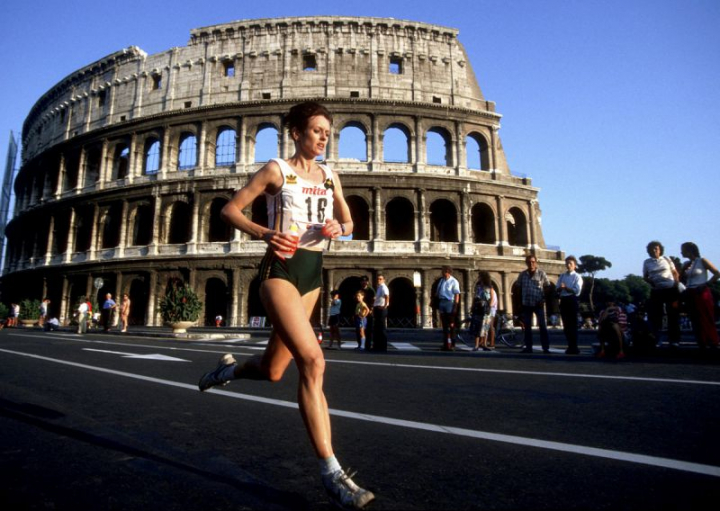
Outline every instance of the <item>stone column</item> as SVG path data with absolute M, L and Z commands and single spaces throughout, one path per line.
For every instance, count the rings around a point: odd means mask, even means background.
M 432 328 L 433 316 L 433 311 L 430 306 L 433 280 L 433 270 L 426 269 L 421 272 L 423 285 L 422 290 L 422 308 L 424 321 L 423 326 L 425 328 Z
M 166 179 L 167 173 L 171 170 L 169 169 L 170 161 L 170 130 L 168 126 L 163 126 L 163 137 L 161 151 L 161 157 L 159 173 L 162 180 Z
M 96 258 L 99 243 L 98 242 L 102 235 L 102 231 L 99 227 L 99 217 L 100 209 L 97 203 L 93 206 L 93 216 L 91 236 L 90 252 L 88 256 L 88 260 L 95 260 Z
M 71 208 L 70 213 L 70 219 L 68 229 L 68 238 L 66 246 L 66 250 L 63 259 L 63 263 L 70 263 L 72 259 L 72 255 L 74 251 L 75 239 L 76 235 L 75 230 L 76 232 L 76 217 L 75 208 Z
M 101 190 L 105 188 L 106 183 L 111 180 L 112 175 L 112 157 L 108 158 L 108 149 L 109 143 L 107 139 L 103 139 L 101 148 L 100 163 L 99 175 L 97 184 L 97 188 Z
M 377 170 L 381 162 L 382 158 L 381 135 L 379 125 L 379 120 L 377 115 L 372 115 L 372 127 L 370 151 L 369 162 L 370 160 L 370 170 Z
M 425 152 L 426 142 L 426 136 L 423 132 L 421 118 L 416 115 L 414 126 L 414 136 L 410 137 L 411 148 L 411 159 L 410 163 L 414 164 L 414 172 L 423 172 L 426 164 L 426 156 Z
M 65 153 L 61 151 L 59 159 L 59 163 L 58 176 L 54 193 L 54 198 L 59 199 L 62 193 L 63 189 L 64 182 L 66 177 L 66 164 Z
M 48 231 L 46 251 L 44 255 L 44 265 L 46 266 L 50 264 L 52 259 L 52 247 L 53 247 L 55 232 L 54 234 L 55 216 L 50 214 L 48 225 Z
M 193 193 L 192 198 L 192 208 L 191 231 L 190 240 L 187 246 L 187 254 L 195 254 L 197 251 L 198 234 L 199 216 L 200 216 L 199 209 L 199 198 L 197 193 Z
M 138 173 L 137 156 L 137 133 L 132 133 L 130 140 L 128 156 L 128 168 L 126 180 L 127 184 L 132 184 L 135 176 L 138 175 L 138 176 L 142 174 L 142 169 Z
M 127 245 L 128 220 L 128 210 L 129 208 L 127 200 L 123 199 L 122 204 L 121 220 L 120 229 L 119 241 L 118 245 L 116 249 L 116 253 L 117 257 L 124 257 L 124 252 Z
M 69 309 L 72 305 L 68 302 L 70 302 L 68 294 L 69 292 L 69 282 L 67 276 L 63 274 L 62 281 L 61 301 L 59 305 L 58 315 L 58 319 L 61 325 L 65 325 L 69 323 L 69 319 L 72 315 Z
M 156 190 L 154 196 L 154 208 L 152 241 L 148 249 L 148 255 L 157 255 L 158 249 L 160 232 L 162 227 L 162 199 L 159 194 L 159 190 Z
M 504 310 L 508 313 L 512 312 L 514 313 L 520 311 L 512 311 L 511 287 L 510 280 L 508 273 L 503 271 L 501 274 L 502 284 L 502 289 L 500 290 L 502 294 L 502 299 L 500 304 L 499 302 L 499 308 Z
M 241 319 L 241 298 L 242 294 L 241 275 L 241 270 L 236 268 L 232 272 L 231 292 L 232 292 L 230 317 L 228 322 L 229 326 L 238 327 L 242 326 Z
M 529 245 L 532 250 L 535 251 L 539 248 L 537 242 L 537 223 L 536 219 L 535 208 L 537 201 L 536 200 L 532 200 L 528 202 L 528 229 L 529 233 L 528 238 Z
M 200 127 L 200 131 L 198 149 L 198 160 L 197 164 L 196 175 L 202 175 L 205 173 L 205 169 L 207 160 L 207 153 L 206 155 L 207 147 L 207 120 L 202 120 Z
M 468 208 L 470 200 L 468 192 L 462 190 L 460 198 L 460 234 L 461 252 L 465 254 L 469 253 L 472 251 L 469 245 L 468 234 L 469 231 L 468 226 L 469 221 Z
M 496 197 L 497 207 L 497 240 L 496 244 L 500 247 L 509 246 L 507 228 L 505 220 L 505 198 L 503 195 L 499 195 Z
M 156 319 L 157 315 L 155 310 L 156 306 L 156 296 L 158 276 L 156 270 L 151 270 L 149 275 L 148 296 L 148 302 L 146 312 L 146 316 L 148 319 L 148 326 L 156 326 L 157 324 Z
M 85 174 L 86 168 L 85 170 L 86 150 L 84 146 L 83 146 L 80 152 L 78 164 L 77 177 L 76 189 L 81 190 L 85 185 Z
M 382 188 L 378 187 L 372 187 L 373 195 L 373 209 L 372 213 L 373 217 L 372 250 L 374 252 L 381 251 L 385 237 L 385 223 L 382 205 Z

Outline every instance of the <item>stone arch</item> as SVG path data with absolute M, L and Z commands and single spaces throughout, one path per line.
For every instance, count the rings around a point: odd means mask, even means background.
M 368 202 L 364 198 L 357 195 L 350 195 L 346 197 L 346 201 L 350 210 L 354 226 L 352 236 L 354 240 L 370 240 L 370 215 Z
M 430 165 L 447 166 L 452 166 L 452 137 L 450 133 L 445 127 L 434 126 L 426 131 L 426 143 L 425 145 L 426 155 L 425 162 Z
M 160 138 L 153 136 L 148 136 L 143 143 L 143 175 L 153 175 L 158 173 L 162 164 L 162 146 Z
M 250 217 L 253 222 L 258 224 L 262 226 L 270 228 L 268 220 L 267 208 L 267 204 L 266 200 L 264 196 L 258 196 L 253 202 L 251 206 L 251 211 Z M 252 237 L 253 240 L 259 240 L 260 238 L 253 236 Z
M 206 242 L 227 242 L 231 240 L 233 231 L 232 227 L 221 218 L 221 212 L 223 208 L 230 200 L 226 197 L 215 197 L 204 205 L 200 220 L 201 241 Z
M 131 299 L 130 311 L 128 320 L 130 325 L 146 325 L 148 320 L 147 315 L 147 307 L 150 293 L 149 286 L 146 278 L 142 277 L 136 277 L 131 282 L 127 291 L 130 301 Z
M 148 245 L 152 242 L 153 228 L 155 222 L 154 215 L 154 210 L 150 204 L 143 202 L 134 205 L 128 216 L 128 229 L 131 234 L 130 239 L 130 246 L 143 246 Z
M 411 147 L 411 130 L 405 124 L 399 123 L 391 123 L 383 132 L 382 138 L 383 140 L 383 162 L 408 163 L 412 162 Z
M 198 150 L 197 135 L 191 131 L 183 131 L 180 135 L 178 141 L 177 168 L 178 171 L 184 171 L 196 168 L 198 163 Z
M 341 325 L 348 326 L 353 326 L 353 319 L 356 303 L 355 294 L 361 289 L 361 276 L 350 276 L 343 279 L 339 286 L 335 288 L 340 292 L 340 296 L 342 301 L 341 310 Z
M 338 155 L 340 159 L 348 159 L 357 160 L 361 162 L 368 162 L 368 131 L 362 122 L 355 121 L 350 121 L 341 128 L 339 132 L 338 151 Z
M 496 221 L 494 212 L 491 206 L 483 202 L 478 202 L 471 208 L 471 220 L 473 240 L 474 243 L 489 244 L 493 244 L 497 242 L 496 229 Z
M 252 161 L 256 163 L 263 163 L 268 161 L 273 158 L 277 158 L 281 156 L 280 145 L 280 130 L 273 122 L 263 122 L 258 125 L 254 136 L 253 149 L 253 157 Z
M 416 239 L 415 226 L 415 208 L 413 203 L 405 197 L 396 197 L 387 202 L 385 222 L 386 228 L 386 240 L 391 241 L 413 241 Z
M 456 207 L 450 200 L 441 198 L 434 201 L 430 206 L 430 241 L 437 242 L 456 242 L 459 240 L 458 233 L 458 215 Z
M 204 286 L 204 325 L 208 326 L 215 325 L 215 317 L 220 314 L 223 318 L 226 325 L 230 317 L 230 308 L 231 306 L 230 293 L 226 278 L 222 278 L 217 275 L 213 275 L 206 279 Z
M 74 252 L 83 252 L 87 251 L 91 248 L 94 216 L 94 207 L 91 205 L 83 205 L 76 208 L 75 221 L 75 235 Z
M 177 200 L 168 205 L 165 211 L 165 234 L 164 241 L 168 244 L 181 244 L 190 242 L 192 218 L 192 209 L 188 202 L 181 200 Z
M 467 134 L 466 141 L 466 167 L 471 170 L 479 170 L 486 171 L 490 170 L 490 146 L 488 141 L 484 135 L 478 132 L 471 132 Z
M 116 144 L 112 150 L 113 157 L 112 160 L 112 172 L 110 177 L 110 181 L 114 181 L 126 178 L 130 171 L 130 146 L 125 140 Z
M 527 219 L 525 213 L 518 207 L 512 207 L 505 213 L 505 220 L 507 225 L 508 243 L 512 246 L 526 247 L 528 244 Z
M 417 297 L 417 290 L 413 284 L 412 279 L 405 277 L 396 277 L 387 283 L 390 291 L 390 305 L 388 309 L 388 327 L 403 327 L 408 328 L 417 326 L 417 313 L 416 309 Z
M 234 165 L 237 159 L 237 154 L 238 150 L 237 143 L 237 135 L 236 131 L 233 127 L 226 125 L 219 126 L 214 141 L 213 153 L 215 158 L 214 162 L 216 167 Z
M 253 317 L 263 317 L 267 318 L 267 313 L 260 298 L 260 285 L 261 283 L 259 275 L 258 275 L 253 278 L 248 287 L 247 304 L 247 316 L 248 320 Z
M 85 150 L 85 172 L 83 186 L 85 187 L 93 185 L 99 181 L 100 177 L 100 172 L 102 161 L 102 147 L 98 144 L 89 145 Z
M 118 203 L 114 203 L 104 209 L 100 222 L 100 248 L 105 249 L 118 247 L 120 243 L 120 233 L 122 221 L 122 205 Z

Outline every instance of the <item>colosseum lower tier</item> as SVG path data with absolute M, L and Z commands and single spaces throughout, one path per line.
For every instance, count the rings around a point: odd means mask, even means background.
M 339 288 L 344 302 L 342 317 L 349 322 L 360 278 L 383 272 L 391 292 L 389 326 L 432 327 L 430 297 L 443 265 L 450 265 L 461 284 L 466 312 L 480 270 L 489 271 L 500 298 L 500 308 L 511 310 L 510 287 L 524 268 L 524 256 L 532 252 L 552 279 L 562 271 L 563 252 L 545 248 L 537 192 L 528 178 L 511 175 L 499 136 L 500 119 L 493 102 L 485 101 L 456 29 L 396 19 L 341 17 L 307 17 L 240 21 L 192 30 L 188 44 L 150 56 L 136 47 L 128 47 L 70 74 L 38 99 L 24 123 L 22 164 L 14 185 L 16 208 L 6 231 L 8 250 L 2 281 L 2 302 L 48 297 L 61 321 L 70 321 L 80 296 L 129 293 L 132 302 L 131 325 L 161 325 L 157 305 L 172 278 L 189 282 L 205 304 L 200 323 L 210 324 L 219 313 L 229 326 L 245 326 L 264 313 L 258 297 L 257 267 L 267 245 L 231 229 L 220 220 L 221 208 L 269 157 L 290 157 L 293 146 L 284 126 L 284 116 L 293 104 L 306 100 L 322 101 L 335 116 L 325 161 L 339 173 L 356 228 L 351 240 L 334 241 L 325 256 L 324 284 L 319 321 L 326 317 L 329 290 Z M 266 221 L 265 202 L 259 199 L 247 213 L 257 222 Z M 104 284 L 99 290 L 92 285 L 99 276 Z M 259 147 L 270 140 L 270 155 Z

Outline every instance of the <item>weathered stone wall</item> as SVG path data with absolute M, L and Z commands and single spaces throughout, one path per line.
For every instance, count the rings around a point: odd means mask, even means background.
M 150 55 L 132 46 L 74 72 L 41 97 L 28 115 L 23 132 L 23 163 L 15 184 L 17 214 L 8 227 L 9 253 L 3 290 L 51 296 L 66 319 L 79 295 L 93 292 L 92 279 L 102 275 L 112 293 L 131 292 L 142 311 L 136 320 L 157 325 L 156 305 L 170 278 L 179 277 L 191 282 L 207 300 L 206 308 L 221 308 L 230 325 L 247 324 L 249 316 L 259 315 L 254 271 L 266 245 L 239 232 L 223 233 L 217 208 L 263 164 L 254 158 L 258 133 L 270 126 L 277 130 L 278 156 L 289 157 L 294 149 L 282 123 L 289 106 L 303 99 L 322 100 L 335 115 L 327 153 L 327 162 L 340 173 L 359 235 L 351 241 L 335 244 L 326 258 L 325 285 L 349 291 L 360 276 L 384 272 L 396 296 L 391 317 L 421 326 L 430 325 L 430 292 L 443 264 L 454 265 L 468 305 L 479 270 L 489 270 L 501 296 L 501 307 L 510 309 L 510 289 L 527 253 L 534 252 L 551 275 L 561 272 L 562 252 L 544 247 L 537 194 L 529 179 L 511 175 L 499 137 L 500 117 L 493 102 L 484 100 L 456 30 L 422 23 L 378 18 L 320 17 L 241 21 L 192 30 L 188 46 Z M 343 159 L 339 149 L 345 127 L 358 127 L 365 135 L 365 159 Z M 389 128 L 399 128 L 407 138 L 407 162 L 384 161 L 385 134 Z M 447 157 L 443 165 L 428 163 L 427 148 L 430 133 L 442 135 Z M 232 161 L 217 162 L 222 132 L 232 132 Z M 183 142 L 192 138 L 192 165 L 182 165 Z M 479 149 L 480 168 L 469 169 L 471 143 Z M 224 289 L 222 303 L 213 302 L 217 289 Z M 157 166 L 152 168 L 152 147 L 157 147 Z

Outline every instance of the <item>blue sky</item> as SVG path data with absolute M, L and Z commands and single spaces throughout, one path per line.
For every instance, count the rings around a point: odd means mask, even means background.
M 659 239 L 666 247 L 666 254 L 679 256 L 679 244 L 694 240 L 708 259 L 720 267 L 717 185 L 720 163 L 720 11 L 718 0 L 510 0 L 426 1 L 366 0 L 362 2 L 264 2 L 233 0 L 153 2 L 129 0 L 110 5 L 87 1 L 61 2 L 6 0 L 0 13 L 2 78 L 0 82 L 0 160 L 4 166 L 10 129 L 19 134 L 26 114 L 42 94 L 71 72 L 127 46 L 136 45 L 151 54 L 187 44 L 190 29 L 242 19 L 290 16 L 327 15 L 393 17 L 457 28 L 486 99 L 494 101 L 503 117 L 500 134 L 512 173 L 530 176 L 539 192 L 545 243 L 562 248 L 568 254 L 605 256 L 614 266 L 599 276 L 614 278 L 640 273 L 648 240 Z

